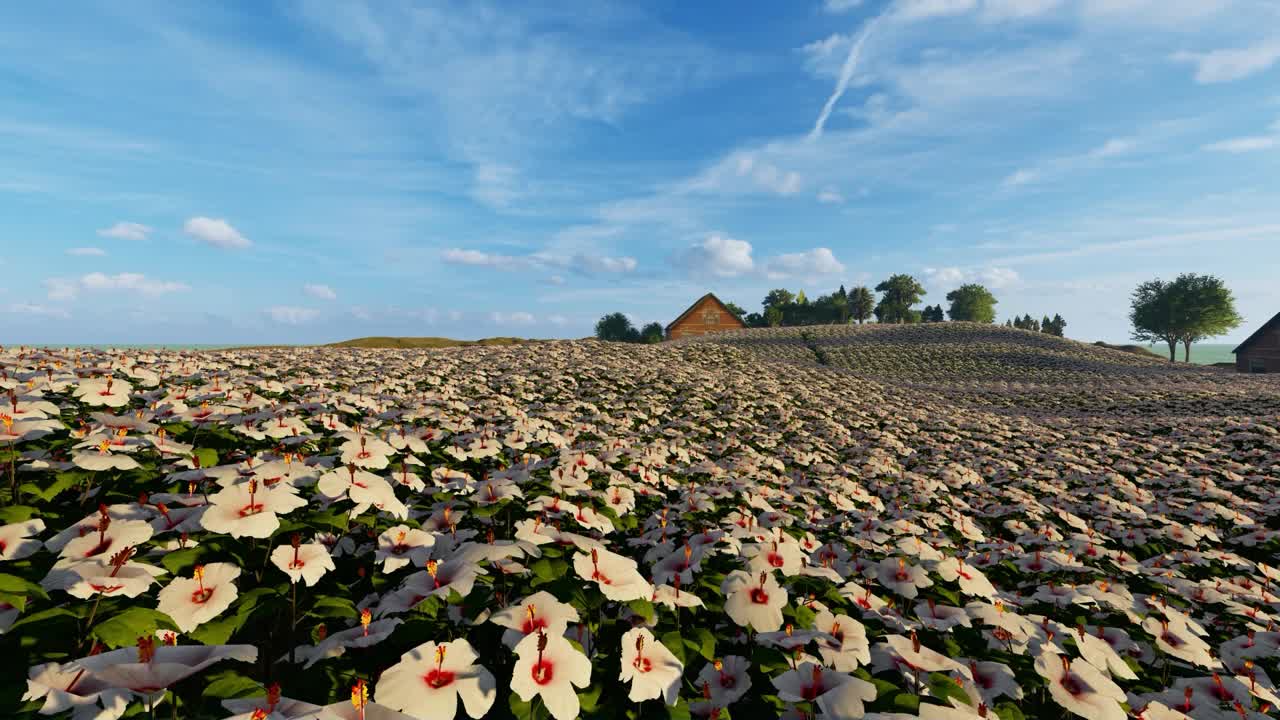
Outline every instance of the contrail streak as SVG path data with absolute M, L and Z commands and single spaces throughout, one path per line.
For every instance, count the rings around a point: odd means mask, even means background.
M 808 136 L 808 140 L 814 140 L 821 136 L 827 121 L 835 105 L 845 92 L 852 78 L 858 64 L 863 46 L 872 31 L 884 14 L 884 12 L 868 22 L 855 39 L 843 65 L 835 89 L 826 102 L 811 131 Z

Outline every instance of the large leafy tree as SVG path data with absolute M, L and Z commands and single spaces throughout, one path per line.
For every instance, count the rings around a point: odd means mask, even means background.
M 725 305 L 728 310 L 740 320 L 745 320 L 747 313 L 745 309 L 733 302 L 727 302 Z
M 1171 363 L 1175 360 L 1177 345 L 1182 342 L 1184 349 L 1184 360 L 1189 361 L 1190 345 L 1200 340 L 1222 334 L 1239 325 L 1242 320 L 1235 309 L 1233 295 L 1221 280 L 1212 276 L 1188 273 L 1168 282 L 1157 279 L 1142 283 L 1134 291 L 1131 303 L 1130 319 L 1133 326 L 1132 338 L 1149 342 L 1161 341 L 1167 344 Z
M 949 318 L 953 321 L 964 321 L 986 323 L 993 323 L 995 319 L 995 306 L 998 302 L 988 289 L 981 285 L 972 283 L 963 285 L 947 294 L 946 299 L 951 303 L 948 312 Z
M 919 322 L 920 313 L 911 309 L 926 293 L 925 289 L 914 277 L 904 274 L 896 274 L 878 284 L 874 289 L 883 294 L 874 311 L 879 322 L 894 323 Z
M 640 338 L 642 342 L 651 344 L 661 342 L 664 337 L 664 328 L 659 322 L 650 322 L 644 326 L 639 332 Z
M 1210 275 L 1182 274 L 1174 280 L 1170 287 L 1176 299 L 1183 328 L 1181 340 L 1184 347 L 1184 362 L 1189 362 L 1191 346 L 1194 342 L 1224 334 L 1240 324 L 1243 320 L 1236 311 L 1233 294 L 1220 279 Z
M 762 303 L 765 309 L 772 307 L 782 308 L 795 302 L 795 296 L 789 291 L 785 289 L 773 289 L 765 297 Z
M 861 324 L 871 318 L 875 304 L 875 299 L 871 290 L 864 286 L 858 286 L 848 292 L 848 307 L 849 317 Z
M 595 327 L 595 334 L 597 339 L 616 342 L 637 342 L 640 338 L 640 334 L 626 315 L 620 312 L 614 312 L 603 316 L 597 323 Z
M 1046 317 L 1041 326 L 1041 332 L 1059 337 L 1063 337 L 1065 328 L 1068 324 L 1059 314 L 1055 314 L 1052 319 Z

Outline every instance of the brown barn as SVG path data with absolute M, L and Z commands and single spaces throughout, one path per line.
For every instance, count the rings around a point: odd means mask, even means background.
M 1278 313 L 1236 348 L 1232 351 L 1236 356 L 1236 367 L 1238 372 L 1261 373 L 1280 373 L 1280 313 Z
M 734 330 L 745 328 L 745 324 L 736 316 L 713 293 L 708 293 L 699 299 L 665 328 L 667 339 L 674 340 L 682 337 Z

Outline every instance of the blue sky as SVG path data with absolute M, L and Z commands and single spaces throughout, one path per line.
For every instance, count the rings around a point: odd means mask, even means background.
M 580 337 L 609 310 L 667 323 L 707 289 L 753 310 L 772 286 L 817 294 L 907 271 L 926 282 L 930 303 L 965 281 L 984 282 L 997 293 L 1000 316 L 1062 313 L 1076 339 L 1126 339 L 1127 294 L 1141 280 L 1188 271 L 1216 273 L 1234 289 L 1246 325 L 1222 341 L 1240 340 L 1280 307 L 1280 2 L 1265 0 L 756 0 L 731 2 L 301 2 L 8 4 L 0 17 L 0 342 L 315 342 L 369 335 Z

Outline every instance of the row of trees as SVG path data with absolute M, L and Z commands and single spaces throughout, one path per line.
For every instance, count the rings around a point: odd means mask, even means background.
M 1171 281 L 1153 280 L 1139 284 L 1132 296 L 1130 319 L 1133 327 L 1132 338 L 1151 343 L 1162 341 L 1168 345 L 1170 362 L 1175 361 L 1177 346 L 1181 343 L 1184 348 L 1184 361 L 1189 362 L 1191 345 L 1201 340 L 1224 334 L 1240 325 L 1242 321 L 1235 308 L 1234 296 L 1221 280 L 1213 276 L 1184 273 Z
M 862 285 L 847 291 L 843 285 L 833 293 L 809 300 L 802 291 L 794 294 L 785 289 L 773 289 L 764 297 L 762 313 L 747 313 L 731 302 L 727 305 L 750 327 L 864 323 L 872 318 L 881 323 L 941 322 L 945 320 L 991 323 L 995 321 L 997 300 L 987 288 L 978 284 L 966 284 L 945 295 L 950 307 L 945 310 L 941 304 L 915 309 L 927 292 L 921 283 L 911 275 L 895 274 L 875 286 L 874 291 Z
M 626 315 L 620 312 L 604 315 L 597 323 L 595 327 L 595 334 L 598 339 L 616 342 L 647 343 L 657 343 L 662 341 L 664 337 L 664 328 L 659 322 L 651 322 L 638 329 Z
M 1005 321 L 1006 327 L 1016 328 L 1053 335 L 1059 337 L 1063 337 L 1067 323 L 1060 315 L 1056 314 L 1051 319 L 1046 315 L 1041 320 L 1037 320 L 1028 314 Z

